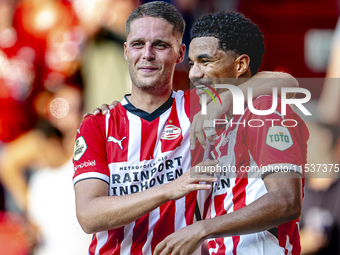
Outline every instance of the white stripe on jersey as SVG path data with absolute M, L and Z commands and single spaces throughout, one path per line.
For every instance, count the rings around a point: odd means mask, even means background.
M 81 180 L 93 178 L 97 178 L 102 180 L 108 183 L 110 182 L 110 178 L 107 175 L 96 172 L 89 172 L 87 173 L 83 173 L 77 176 L 73 179 L 73 182 L 74 184 Z
M 121 249 L 120 254 L 124 255 L 126 254 L 130 254 L 131 252 L 131 247 L 133 242 L 132 237 L 133 239 L 133 229 L 135 225 L 135 221 L 133 221 L 133 222 L 127 225 L 125 225 L 124 230 L 124 238 L 121 244 Z
M 128 154 L 127 161 L 130 162 L 139 162 L 140 160 L 141 137 L 141 129 L 142 131 L 141 124 L 141 119 L 137 116 L 127 111 L 127 115 L 129 122 L 129 135 Z
M 95 255 L 100 255 L 99 250 L 100 252 L 100 250 L 107 241 L 108 237 L 108 233 L 107 231 L 104 231 L 96 233 L 97 245 L 95 251 Z
M 175 201 L 176 206 L 175 219 L 175 231 L 176 231 L 181 228 L 185 226 L 186 226 L 185 209 L 185 197 L 182 198 Z
M 286 235 L 286 242 L 285 249 L 289 250 L 288 251 L 287 255 L 292 255 L 292 251 L 293 247 L 290 243 L 289 237 L 290 236 Z
M 224 240 L 223 241 L 226 248 L 225 254 L 232 255 L 233 255 L 233 245 L 234 247 L 233 239 L 231 238 L 224 238 Z
M 106 117 L 105 120 L 106 121 L 105 123 L 106 125 L 105 124 L 106 128 L 106 140 L 108 138 L 108 134 L 109 124 L 110 115 L 110 111 L 108 111 L 108 112 L 105 117 Z
M 237 255 L 261 254 L 265 254 L 285 255 L 283 247 L 280 247 L 277 238 L 273 236 L 274 237 L 270 237 L 266 234 L 269 233 L 271 236 L 272 234 L 266 231 L 262 231 L 264 232 L 253 233 L 255 234 L 242 235 L 240 236 L 240 240 L 236 249 Z
M 152 255 L 151 244 L 151 243 L 153 236 L 153 229 L 149 227 L 147 237 L 148 235 L 148 237 L 143 247 L 143 255 Z M 160 208 L 158 207 L 149 213 L 149 226 L 154 226 L 159 219 L 160 217 Z

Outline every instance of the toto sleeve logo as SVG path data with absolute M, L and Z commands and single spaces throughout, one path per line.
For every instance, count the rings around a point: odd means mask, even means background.
M 168 140 L 173 140 L 177 138 L 178 138 L 181 133 L 181 129 L 180 128 L 173 125 L 166 125 L 166 126 L 161 137 L 161 139 Z
M 288 128 L 280 126 L 274 126 L 269 128 L 267 133 L 266 140 L 266 144 L 278 150 L 283 151 L 289 148 L 293 145 L 293 141 L 290 133 L 288 129 Z

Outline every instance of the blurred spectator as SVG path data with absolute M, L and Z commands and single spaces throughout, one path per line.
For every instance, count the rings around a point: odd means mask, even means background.
M 129 76 L 127 63 L 124 57 L 125 27 L 126 20 L 130 14 L 139 4 L 140 0 L 94 0 L 88 1 L 74 0 L 74 5 L 81 23 L 82 24 L 91 24 L 89 29 L 87 30 L 89 39 L 83 57 L 82 68 L 82 72 L 85 84 L 85 110 L 91 112 L 96 107 L 105 102 L 110 103 L 115 99 L 121 100 L 124 95 L 131 92 L 131 84 Z M 85 17 L 84 13 L 88 13 Z
M 32 129 L 36 124 L 39 118 L 39 112 L 34 108 L 45 89 L 53 91 L 78 69 L 79 65 L 80 48 L 84 37 L 78 24 L 77 18 L 69 2 L 60 0 L 8 0 L 0 2 L 0 147 L 11 146 L 11 142 Z M 31 142 L 21 146 L 25 150 L 38 151 L 39 147 L 33 147 Z
M 340 195 L 339 166 L 339 161 L 336 156 L 335 147 L 339 132 L 337 128 L 333 126 L 317 123 L 308 123 L 310 138 L 308 142 L 308 148 L 307 161 L 309 165 L 306 175 L 306 179 L 305 196 L 303 202 L 300 230 L 302 254 L 322 254 L 333 255 L 340 253 Z M 321 164 L 323 170 L 326 163 L 327 171 L 322 170 L 318 171 L 318 164 Z M 313 163 L 316 169 L 313 172 Z M 332 172 L 330 170 L 332 165 Z
M 21 211 L 28 212 L 29 226 L 36 226 L 39 236 L 33 230 L 27 234 L 34 241 L 32 247 L 36 245 L 35 254 L 85 254 L 91 238 L 83 232 L 76 218 L 72 177 L 73 173 L 71 160 L 73 153 L 73 146 L 77 128 L 82 118 L 82 103 L 80 89 L 63 85 L 48 102 L 48 122 L 44 121 L 35 129 L 23 135 L 4 147 L 0 162 L 0 174 L 7 191 L 11 193 Z M 26 177 L 28 170 L 33 170 L 28 186 Z
M 0 156 L 0 178 L 6 190 L 11 196 L 14 199 L 15 205 L 20 212 L 27 212 L 27 173 L 31 170 L 45 166 L 58 166 L 65 158 L 61 142 L 61 133 L 48 122 L 46 121 L 40 121 L 37 127 L 21 136 L 5 146 L 4 147 Z M 16 209 L 11 205 L 7 205 L 7 209 Z
M 29 182 L 28 203 L 28 214 L 33 222 L 38 227 L 40 236 L 37 248 L 34 253 L 35 255 L 58 254 L 68 255 L 87 254 L 87 248 L 91 240 L 91 236 L 84 233 L 79 224 L 76 217 L 75 200 L 72 180 L 73 170 L 73 165 L 71 160 L 73 155 L 73 148 L 76 131 L 82 118 L 81 99 L 80 91 L 74 87 L 66 86 L 61 89 L 54 95 L 50 104 L 50 114 L 49 119 L 53 125 L 61 131 L 62 135 L 61 143 L 65 157 L 58 166 L 52 166 L 35 171 L 31 177 Z

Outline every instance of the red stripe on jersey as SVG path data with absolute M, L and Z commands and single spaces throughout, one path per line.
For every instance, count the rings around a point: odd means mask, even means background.
M 214 198 L 214 205 L 216 214 L 215 218 L 217 216 L 219 216 L 223 215 L 227 213 L 224 208 L 224 202 L 226 195 L 227 197 L 227 192 L 223 193 L 225 194 L 216 195 Z
M 95 254 L 95 250 L 97 245 L 97 238 L 95 233 L 93 236 L 93 238 L 90 245 L 89 249 L 89 253 L 90 255 L 94 255 Z
M 183 139 L 182 131 L 180 123 L 178 117 L 176 106 L 176 102 L 174 99 L 171 111 L 168 119 L 166 123 L 165 129 L 160 140 L 161 140 L 161 151 L 162 153 L 166 152 L 171 151 L 179 147 Z M 180 132 L 179 134 L 176 132 Z
M 301 253 L 300 236 L 298 226 L 299 225 L 295 224 L 295 227 L 291 236 L 291 243 L 293 247 L 292 251 L 292 255 L 300 255 Z M 297 219 L 296 222 L 299 222 Z
M 154 159 L 154 151 L 156 143 L 157 137 L 158 132 L 159 118 L 155 119 L 154 121 L 150 122 L 141 118 L 141 127 L 142 131 L 141 140 L 141 148 L 140 161 L 149 160 Z
M 193 166 L 197 164 L 202 162 L 204 159 L 205 150 L 203 148 L 199 142 L 197 141 L 195 145 L 195 150 L 191 150 L 191 165 Z
M 237 255 L 237 247 L 240 240 L 240 236 L 234 236 L 232 237 L 233 243 L 233 255 Z
M 155 225 L 153 232 L 158 234 L 156 236 L 154 235 L 152 240 L 151 242 L 152 252 L 153 252 L 157 244 L 163 240 L 169 235 L 173 233 L 175 229 L 175 212 L 176 210 L 175 201 L 170 201 L 160 206 L 159 210 L 160 212 L 160 218 Z
M 284 248 L 286 247 L 287 235 L 289 233 L 285 232 L 290 230 L 289 229 L 285 229 L 284 226 L 284 224 L 283 224 L 277 227 L 278 234 L 279 244 L 279 245 L 285 249 L 285 253 L 289 252 Z M 288 225 L 285 226 L 289 227 L 289 223 Z
M 190 192 L 185 198 L 185 214 L 186 224 L 188 225 L 193 224 L 193 219 L 194 219 L 193 215 L 195 215 L 196 202 L 197 198 L 197 191 L 192 191 L 194 192 Z
M 108 231 L 108 239 L 100 250 L 99 254 L 101 255 L 105 255 L 120 254 L 120 252 L 121 244 L 124 238 L 124 227 L 120 227 L 120 228 Z
M 279 245 L 284 248 L 285 248 L 285 252 L 288 253 L 288 250 L 286 249 L 287 241 L 287 235 L 289 238 L 289 242 L 292 246 L 292 249 L 291 254 L 294 255 L 299 255 L 301 252 L 300 238 L 298 226 L 297 224 L 298 220 L 294 220 L 283 224 L 277 227 L 279 241 Z
M 134 255 L 142 255 L 142 250 L 144 245 L 147 240 L 147 235 L 149 227 L 149 214 L 147 214 L 135 221 L 135 225 L 133 229 L 133 242 L 131 248 L 131 254 Z
M 120 104 L 116 107 L 110 111 L 110 117 L 108 134 L 107 151 L 110 151 L 110 153 L 107 153 L 108 157 L 108 163 L 119 162 L 126 162 L 128 155 L 129 133 L 129 121 L 127 116 L 126 109 Z M 119 142 L 113 141 L 114 139 L 119 140 Z
M 196 92 L 197 90 L 195 89 L 191 89 L 193 90 L 187 90 L 184 92 L 185 108 L 185 112 L 187 117 L 192 121 L 195 114 L 199 112 L 201 109 L 199 101 L 200 99 L 197 94 Z
M 216 238 L 215 241 L 216 239 L 216 243 L 218 247 L 217 255 L 220 254 L 220 255 L 225 254 L 226 248 L 224 242 L 224 238 Z M 215 254 L 214 252 L 213 254 Z
M 210 207 L 211 201 L 212 193 L 211 191 L 207 198 L 204 204 L 204 210 L 202 218 L 203 216 L 203 219 L 206 219 L 207 218 Z

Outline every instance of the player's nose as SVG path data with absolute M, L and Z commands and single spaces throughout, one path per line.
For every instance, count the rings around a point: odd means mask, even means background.
M 195 63 L 191 66 L 191 68 L 189 72 L 189 78 L 192 79 L 199 78 L 203 78 L 204 74 L 199 65 Z
M 146 43 L 145 48 L 144 46 L 143 59 L 150 61 L 154 60 L 155 58 L 154 50 L 152 44 L 150 43 Z

